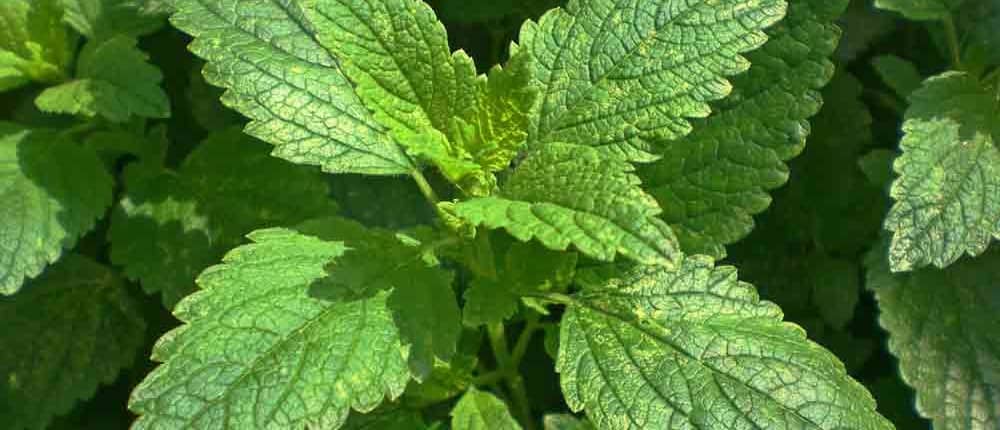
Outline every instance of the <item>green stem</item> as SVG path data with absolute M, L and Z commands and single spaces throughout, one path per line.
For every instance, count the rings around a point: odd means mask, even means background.
M 411 171 L 411 176 L 415 181 L 422 194 L 423 194 L 426 200 L 436 209 L 437 205 L 440 201 L 436 193 L 420 170 L 415 169 Z
M 518 368 L 526 353 L 531 340 L 535 332 L 541 328 L 538 314 L 531 312 L 527 317 L 525 326 L 523 330 L 520 334 L 511 353 L 511 363 L 514 368 Z
M 950 13 L 948 16 L 943 19 L 944 28 L 953 66 L 957 70 L 962 70 L 964 69 L 961 58 L 961 51 L 957 29 L 953 18 Z
M 536 427 L 534 423 L 530 408 L 530 404 L 524 384 L 523 378 L 516 367 L 512 367 L 513 362 L 509 351 L 504 328 L 502 323 L 487 324 L 488 337 L 499 367 L 511 396 L 511 401 L 514 411 L 519 416 L 519 420 L 524 430 L 534 430 Z

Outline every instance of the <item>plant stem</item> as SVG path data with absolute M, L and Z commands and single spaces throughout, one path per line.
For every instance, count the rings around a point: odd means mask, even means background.
M 956 26 L 953 18 L 951 14 L 943 19 L 944 28 L 953 66 L 957 70 L 962 70 L 964 69 L 961 58 L 961 50 Z
M 490 343 L 507 387 L 510 391 L 511 401 L 514 411 L 519 416 L 519 420 L 524 430 L 534 430 L 535 426 L 531 412 L 528 398 L 522 377 L 516 367 L 512 367 L 513 362 L 509 351 L 503 323 L 487 324 L 487 330 Z
M 422 194 L 423 194 L 426 200 L 436 209 L 440 199 L 421 171 L 415 169 L 411 171 L 411 176 L 415 181 Z
M 530 312 L 526 320 L 526 324 L 523 330 L 517 340 L 511 354 L 511 363 L 514 368 L 518 368 L 526 352 L 530 342 L 535 332 L 542 327 L 540 326 L 538 313 Z

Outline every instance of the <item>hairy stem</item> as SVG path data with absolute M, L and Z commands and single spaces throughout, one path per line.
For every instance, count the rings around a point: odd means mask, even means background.
M 421 171 L 415 169 L 411 171 L 411 176 L 414 180 L 427 201 L 436 209 L 437 205 L 440 201 L 435 191 Z

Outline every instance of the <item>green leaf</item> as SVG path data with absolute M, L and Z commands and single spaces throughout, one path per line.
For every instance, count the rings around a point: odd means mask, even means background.
M 875 412 L 875 402 L 864 388 L 846 374 L 843 364 L 831 353 L 806 339 L 803 329 L 783 321 L 779 307 L 759 300 L 753 286 L 738 281 L 734 267 L 715 267 L 708 257 L 689 257 L 672 273 L 656 267 L 637 267 L 578 293 L 563 315 L 557 369 L 568 405 L 575 411 L 584 410 L 598 428 L 634 429 L 665 428 L 747 429 L 756 428 L 861 429 L 893 429 L 890 423 Z
M 1000 330 L 1000 321 L 997 317 L 1000 302 L 1000 252 L 993 250 L 973 259 L 966 258 L 942 270 L 926 268 L 903 274 L 891 274 L 884 246 L 879 246 L 867 256 L 867 285 L 876 295 L 880 312 L 880 323 L 889 333 L 889 348 L 899 359 L 902 378 L 917 390 L 917 411 L 933 420 L 934 429 L 992 430 L 1000 427 L 1000 343 L 996 335 Z
M 849 322 L 853 319 L 855 310 L 860 297 L 860 267 L 856 262 L 823 256 L 810 259 L 809 277 L 807 281 L 811 283 L 812 291 L 812 301 L 825 321 L 831 326 L 838 330 L 843 330 Z
M 900 13 L 907 18 L 913 20 L 934 20 L 943 19 L 948 16 L 950 12 L 966 0 L 875 0 L 874 5 L 879 8 Z
M 675 238 L 670 228 L 656 217 L 661 211 L 654 200 L 643 192 L 630 164 L 591 147 L 561 143 L 549 143 L 532 153 L 514 172 L 502 189 L 499 197 L 478 198 L 458 203 L 455 207 L 457 215 L 474 225 L 484 225 L 490 228 L 504 228 L 512 235 L 522 241 L 536 238 L 549 249 L 564 250 L 571 244 L 584 254 L 600 260 L 611 261 L 619 254 L 644 264 L 672 265 L 679 255 Z
M 900 97 L 906 98 L 921 86 L 923 79 L 915 66 L 912 62 L 890 54 L 877 57 L 872 60 L 872 64 L 881 79 Z
M 63 12 L 57 0 L 6 0 L 0 3 L 0 28 L 4 28 L 0 35 L 0 91 L 16 88 L 30 81 L 46 83 L 55 83 L 65 78 L 65 70 L 73 58 L 76 37 L 68 33 L 60 21 Z
M 213 134 L 188 156 L 177 172 L 166 170 L 155 164 L 146 162 L 128 167 L 124 176 L 126 191 L 112 217 L 108 238 L 111 243 L 111 261 L 122 266 L 128 278 L 140 281 L 144 290 L 150 293 L 160 292 L 168 309 L 194 290 L 194 281 L 198 273 L 215 262 L 228 250 L 242 243 L 245 234 L 255 229 L 277 225 L 293 225 L 311 218 L 332 214 L 336 206 L 327 198 L 328 186 L 318 169 L 296 165 L 268 156 L 269 146 L 242 133 L 237 129 L 232 128 Z
M 452 430 L 521 430 L 520 426 L 511 415 L 505 403 L 491 393 L 470 388 L 455 406 L 451 413 L 452 418 L 451 425 Z
M 407 173 L 413 169 L 411 162 L 361 100 L 355 87 L 342 72 L 333 56 L 316 40 L 315 26 L 307 20 L 299 2 L 246 0 L 176 0 L 177 13 L 170 18 L 174 26 L 196 37 L 189 49 L 209 62 L 203 73 L 209 83 L 227 88 L 222 102 L 252 119 L 245 131 L 276 146 L 272 155 L 298 163 L 320 165 L 325 171 L 338 173 L 395 174 Z
M 89 117 L 100 116 L 115 122 L 125 122 L 133 116 L 153 118 L 166 118 L 170 116 L 170 105 L 166 94 L 159 85 L 163 77 L 159 69 L 148 63 L 146 54 L 136 48 L 136 40 L 126 36 L 117 36 L 113 38 L 88 42 L 81 51 L 74 80 L 45 90 L 36 98 L 36 104 L 41 111 L 81 115 Z
M 138 305 L 127 292 L 126 285 L 109 269 L 77 254 L 66 256 L 22 292 L 12 297 L 0 297 L 0 358 L 0 419 L 8 429 L 45 429 L 53 417 L 70 411 L 77 401 L 92 397 L 99 385 L 113 383 L 121 370 L 132 363 L 144 341 L 145 325 Z
M 230 429 L 338 428 L 346 420 L 349 410 L 370 411 L 385 399 L 400 396 L 409 378 L 398 335 L 385 304 L 385 294 L 349 303 L 323 301 L 307 296 L 309 285 L 327 276 L 324 268 L 347 250 L 341 242 L 330 242 L 284 229 L 258 230 L 248 236 L 254 243 L 231 250 L 220 265 L 209 268 L 199 276 L 200 291 L 182 300 L 174 310 L 174 315 L 186 324 L 163 336 L 154 348 L 153 359 L 162 362 L 133 392 L 128 407 L 140 416 L 133 426 L 137 429 L 157 428 L 214 427 Z
M 639 168 L 646 189 L 657 199 L 664 211 L 662 218 L 673 228 L 684 252 L 708 254 L 720 258 L 726 255 L 725 246 L 746 236 L 753 228 L 753 216 L 765 210 L 772 203 L 768 191 L 780 187 L 789 179 L 789 169 L 784 163 L 801 152 L 810 133 L 808 119 L 819 111 L 822 101 L 818 90 L 827 84 L 833 75 L 833 66 L 828 58 L 834 52 L 840 32 L 834 23 L 846 6 L 847 0 L 823 1 L 791 0 L 785 20 L 766 32 L 771 39 L 760 49 L 747 55 L 752 65 L 748 72 L 733 78 L 733 95 L 713 105 L 713 115 L 703 120 L 693 120 L 694 131 L 684 139 L 665 146 L 663 159 L 653 164 Z
M 541 92 L 541 98 L 530 132 L 532 143 L 569 142 L 592 146 L 633 161 L 650 161 L 671 141 L 687 135 L 693 128 L 687 119 L 707 117 L 711 111 L 708 102 L 726 97 L 732 88 L 726 77 L 744 72 L 751 63 L 740 55 L 759 47 L 768 39 L 763 29 L 779 21 L 785 14 L 786 4 L 781 0 L 734 0 L 686 2 L 681 3 L 652 1 L 572 0 L 563 8 L 547 12 L 537 23 L 529 21 L 522 27 L 519 40 L 536 61 L 534 78 Z
M 199 61 L 197 66 L 191 69 L 189 76 L 189 83 L 184 97 L 190 105 L 191 112 L 194 118 L 203 129 L 210 131 L 216 131 L 242 123 L 243 119 L 239 114 L 227 108 L 220 102 L 219 98 L 223 94 L 223 90 L 208 84 L 202 75 L 203 63 Z
M 931 264 L 941 268 L 948 266 L 964 254 L 975 256 L 985 251 L 992 238 L 1000 238 L 1000 150 L 996 145 L 996 136 L 1000 136 L 1000 118 L 997 101 L 970 76 L 955 72 L 949 72 L 929 79 L 911 97 L 903 128 L 904 136 L 900 144 L 903 154 L 894 162 L 894 169 L 899 175 L 891 189 L 891 196 L 895 201 L 885 221 L 885 228 L 893 233 L 889 257 L 892 271 L 907 271 Z
M 463 309 L 463 323 L 471 327 L 499 323 L 514 316 L 517 312 L 519 298 L 511 291 L 510 286 L 505 283 L 485 278 L 478 278 L 473 280 L 463 294 L 465 302 Z
M 576 417 L 570 414 L 549 414 L 544 417 L 543 422 L 545 430 L 594 430 L 593 426 L 587 421 Z
M 425 423 L 419 412 L 415 410 L 402 407 L 398 405 L 386 405 L 370 412 L 362 414 L 358 413 L 352 413 L 341 429 L 346 430 L 423 430 L 428 428 Z
M 387 304 L 404 345 L 409 345 L 409 366 L 414 377 L 422 381 L 431 373 L 436 358 L 447 363 L 455 353 L 461 330 L 461 316 L 451 284 L 454 276 L 450 271 L 427 265 L 419 248 L 405 245 L 392 233 L 374 229 L 370 230 L 353 221 L 337 218 L 326 218 L 307 222 L 299 227 L 300 231 L 330 240 L 343 241 L 351 250 L 343 257 L 329 267 L 330 277 L 314 286 L 311 293 L 317 297 L 330 300 L 348 301 L 369 298 L 383 291 L 390 291 Z
M 126 35 L 136 37 L 146 35 L 157 31 L 164 23 L 163 16 L 156 10 L 152 8 L 143 0 L 61 0 L 65 10 L 63 20 L 77 31 L 90 39 L 99 39 L 111 37 L 115 35 Z
M 0 217 L 3 221 L 0 225 L 0 294 L 13 294 L 19 290 L 24 279 L 34 277 L 41 273 L 45 266 L 56 261 L 65 249 L 73 247 L 79 237 L 90 230 L 111 203 L 112 180 L 94 151 L 69 141 L 54 132 L 26 129 L 14 124 L 0 122 L 0 202 Z
M 544 12 L 565 3 L 565 0 L 503 0 L 472 2 L 465 0 L 432 0 L 428 2 L 435 6 L 442 20 L 466 23 L 494 23 L 506 19 L 511 20 L 522 21 L 523 17 L 532 18 L 540 15 Z

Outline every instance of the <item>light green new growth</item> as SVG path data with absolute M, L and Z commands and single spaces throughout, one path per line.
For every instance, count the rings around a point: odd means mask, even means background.
M 708 257 L 689 257 L 672 273 L 656 267 L 638 267 L 613 276 L 596 272 L 572 301 L 562 319 L 557 367 L 566 399 L 572 411 L 584 410 L 598 428 L 625 430 L 691 428 L 718 429 L 892 429 L 893 425 L 875 412 L 875 402 L 865 389 L 847 375 L 843 365 L 834 355 L 808 340 L 800 327 L 782 321 L 782 313 L 775 304 L 760 301 L 752 285 L 738 281 L 734 267 L 715 267 Z
M 60 21 L 62 16 L 62 10 L 57 0 L 5 0 L 0 3 L 0 91 L 16 88 L 30 81 L 49 83 L 58 82 L 66 77 L 66 68 L 73 58 L 76 38 L 67 31 Z
M 450 427 L 454 430 L 521 430 L 521 427 L 512 416 L 505 403 L 491 393 L 470 388 L 462 397 L 451 412 L 452 419 Z
M 299 166 L 268 156 L 269 146 L 246 135 L 234 127 L 212 134 L 189 155 L 177 171 L 168 170 L 146 157 L 125 169 L 125 193 L 112 217 L 108 238 L 111 244 L 111 261 L 122 267 L 129 278 L 140 281 L 144 290 L 150 293 L 160 292 L 165 306 L 169 308 L 195 289 L 194 282 L 197 274 L 218 260 L 228 250 L 242 243 L 244 235 L 255 229 L 278 225 L 294 225 L 312 218 L 330 215 L 337 209 L 327 196 L 329 192 L 325 178 L 315 167 Z M 154 146 L 153 142 L 142 140 L 139 144 Z
M 519 41 L 536 60 L 534 79 L 540 91 L 540 100 L 531 129 L 529 141 L 533 144 L 568 142 L 595 147 L 633 161 L 651 161 L 671 141 L 687 135 L 693 128 L 687 119 L 709 116 L 709 102 L 726 97 L 732 88 L 726 77 L 743 72 L 751 65 L 741 54 L 761 46 L 767 38 L 762 30 L 784 17 L 786 5 L 783 0 L 737 0 L 672 2 L 656 1 L 570 0 L 565 8 L 549 11 L 537 22 L 528 22 L 522 28 Z
M 109 39 L 89 41 L 81 51 L 74 80 L 44 90 L 35 101 L 40 110 L 48 112 L 74 114 L 90 117 L 101 116 L 115 122 L 125 122 L 133 116 L 156 118 L 165 118 L 170 116 L 170 105 L 166 94 L 159 85 L 162 80 L 162 75 L 158 68 L 146 62 L 147 56 L 135 46 L 136 40 L 126 36 L 116 36 Z
M 91 229 L 96 221 L 111 203 L 112 180 L 95 152 L 51 132 L 25 129 L 18 125 L 0 122 L 0 203 L 0 275 L 0 294 L 13 294 L 19 290 L 24 279 L 37 276 L 49 264 L 57 260 L 64 249 L 74 246 L 78 238 Z
M 0 376 L 0 420 L 7 429 L 45 429 L 53 416 L 66 413 L 79 401 L 93 396 L 99 385 L 113 383 L 121 370 L 133 362 L 145 338 L 145 326 L 140 307 L 130 296 L 126 285 L 108 268 L 76 254 L 70 254 L 49 269 L 22 292 L 12 297 L 0 297 Z
M 185 324 L 162 337 L 153 350 L 153 359 L 163 362 L 133 392 L 128 407 L 140 416 L 133 427 L 137 429 L 180 428 L 256 429 L 337 428 L 344 423 L 350 409 L 371 411 L 387 397 L 397 398 L 410 380 L 398 334 L 385 305 L 386 294 L 348 303 L 319 300 L 308 296 L 309 285 L 328 276 L 324 268 L 347 250 L 342 242 L 330 242 L 284 229 L 259 230 L 247 236 L 255 243 L 237 248 L 224 257 L 223 264 L 207 269 L 199 278 L 200 291 L 182 300 L 173 312 Z
M 239 0 L 224 2 L 217 0 L 179 0 L 175 2 L 177 12 L 170 20 L 175 26 L 196 38 L 189 48 L 208 62 L 203 73 L 209 83 L 227 88 L 222 98 L 225 104 L 253 119 L 246 129 L 249 134 L 275 145 L 274 155 L 294 162 L 322 166 L 325 171 L 376 174 L 406 174 L 413 169 L 412 163 L 360 99 L 356 89 L 339 68 L 335 59 L 315 38 L 315 28 L 297 2 L 273 0 Z
M 801 152 L 810 133 L 809 119 L 819 111 L 822 101 L 819 91 L 833 76 L 834 67 L 829 58 L 836 48 L 840 32 L 835 23 L 847 5 L 847 0 L 821 1 L 793 0 L 789 2 L 786 19 L 766 32 L 771 37 L 762 48 L 746 55 L 752 65 L 749 71 L 733 78 L 733 94 L 712 106 L 713 115 L 706 119 L 693 121 L 694 131 L 687 137 L 663 147 L 663 158 L 650 166 L 640 166 L 639 173 L 647 190 L 657 199 L 664 211 L 661 217 L 674 229 L 684 252 L 708 254 L 720 258 L 726 255 L 725 246 L 746 236 L 754 228 L 753 216 L 767 208 L 771 202 L 768 191 L 784 184 L 790 175 L 785 162 Z
M 550 249 L 564 250 L 571 244 L 582 253 L 600 260 L 611 261 L 619 254 L 643 264 L 671 266 L 679 256 L 676 240 L 670 228 L 658 217 L 660 209 L 653 198 L 643 192 L 630 164 L 593 147 L 552 142 L 540 147 L 528 156 L 510 177 L 497 197 L 478 198 L 457 203 L 454 210 L 457 215 L 473 225 L 484 225 L 490 228 L 503 228 L 522 242 L 535 238 Z
M 894 162 L 894 169 L 899 176 L 891 187 L 891 196 L 895 201 L 885 221 L 885 228 L 893 233 L 889 254 L 890 267 L 896 272 L 915 269 L 930 264 L 940 268 L 946 267 L 964 254 L 975 256 L 985 251 L 992 238 L 1000 238 L 1000 149 L 996 146 L 1000 132 L 1000 110 L 991 90 L 982 87 L 973 77 L 957 72 L 949 72 L 929 79 L 912 95 L 903 128 L 904 136 L 900 144 L 903 154 Z
M 976 258 L 962 260 L 943 270 L 927 268 L 904 274 L 891 274 L 884 246 L 878 246 L 867 257 L 867 286 L 876 294 L 880 311 L 880 323 L 889 333 L 889 348 L 899 359 L 902 378 L 916 389 L 918 412 L 932 420 L 935 429 L 995 430 L 1000 427 L 1000 343 L 1000 321 L 997 317 L 1000 301 L 1000 252 L 992 250 Z
M 946 18 L 952 10 L 957 7 L 966 0 L 874 0 L 875 7 L 900 13 L 908 19 L 917 20 L 936 20 Z

